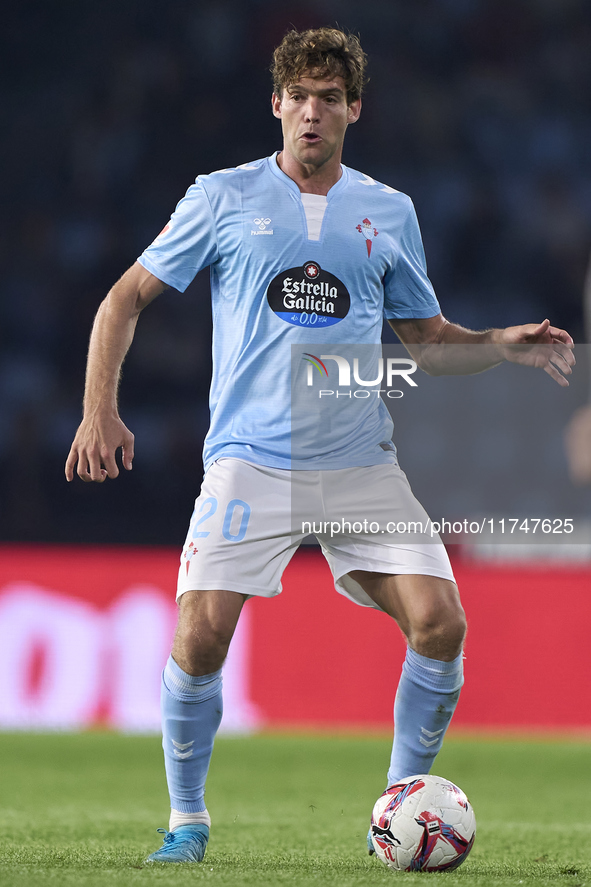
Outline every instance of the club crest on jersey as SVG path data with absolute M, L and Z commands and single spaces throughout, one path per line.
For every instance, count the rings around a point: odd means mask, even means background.
M 293 325 L 320 328 L 334 325 L 347 316 L 350 308 L 350 295 L 345 285 L 336 276 L 325 270 L 315 261 L 306 261 L 303 265 L 282 271 L 272 279 L 268 286 L 266 295 L 269 307 L 282 320 Z
M 373 241 L 373 238 L 378 237 L 378 232 L 376 228 L 372 226 L 371 221 L 366 217 L 361 223 L 356 226 L 356 230 L 364 236 L 366 244 L 368 258 L 370 258 Z
M 257 230 L 251 228 L 251 235 L 273 235 L 273 229 L 268 230 L 268 226 L 272 223 L 270 218 L 261 216 L 253 219 L 254 224 L 258 226 Z

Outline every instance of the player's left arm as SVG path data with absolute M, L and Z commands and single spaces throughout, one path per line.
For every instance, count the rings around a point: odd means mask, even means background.
M 418 365 L 430 375 L 478 373 L 497 365 L 506 360 L 543 369 L 561 386 L 566 387 L 569 383 L 566 377 L 571 374 L 575 363 L 573 339 L 566 331 L 553 326 L 547 319 L 542 322 L 482 331 L 473 331 L 446 320 L 441 313 L 433 317 L 398 320 L 389 320 L 390 325 Z M 441 347 L 450 345 L 457 346 L 453 348 Z

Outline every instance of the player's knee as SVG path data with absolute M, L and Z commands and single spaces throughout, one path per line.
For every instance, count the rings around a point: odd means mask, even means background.
M 209 674 L 220 669 L 227 655 L 233 632 L 231 628 L 224 625 L 208 622 L 196 624 L 188 620 L 180 620 L 177 630 L 173 647 L 173 655 L 179 666 L 190 674 Z
M 225 660 L 245 596 L 223 591 L 211 592 L 192 591 L 183 594 L 180 599 L 178 624 L 173 647 L 173 657 L 180 667 L 194 675 L 208 674 L 218 670 Z
M 411 646 L 418 652 L 430 658 L 445 660 L 453 659 L 461 652 L 467 629 L 466 616 L 458 599 L 449 601 L 444 605 L 439 604 L 425 610 L 416 618 L 411 626 L 408 639 Z

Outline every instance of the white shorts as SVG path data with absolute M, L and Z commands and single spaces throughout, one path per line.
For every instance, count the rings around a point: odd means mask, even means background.
M 254 596 L 273 597 L 281 592 L 281 575 L 303 539 L 312 534 L 316 536 L 332 572 L 337 591 L 359 604 L 380 609 L 348 574 L 357 569 L 393 574 L 422 574 L 455 581 L 447 553 L 438 534 L 432 532 L 427 514 L 415 498 L 403 471 L 395 464 L 322 471 L 293 471 L 262 466 L 231 458 L 221 458 L 208 469 L 197 500 L 182 553 L 178 579 L 177 600 L 185 591 L 222 589 Z

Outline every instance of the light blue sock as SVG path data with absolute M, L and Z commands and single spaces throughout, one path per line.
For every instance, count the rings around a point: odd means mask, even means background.
M 206 810 L 204 799 L 205 784 L 214 742 L 214 738 L 222 718 L 222 669 L 212 674 L 195 677 L 184 672 L 170 656 L 163 671 L 161 701 L 163 744 L 166 774 L 172 808 L 182 813 L 194 813 Z
M 388 786 L 407 776 L 428 773 L 437 754 L 441 747 L 445 733 L 455 710 L 463 681 L 463 653 L 449 663 L 424 657 L 408 647 L 396 696 L 394 708 L 395 732 L 390 767 L 388 773 Z

